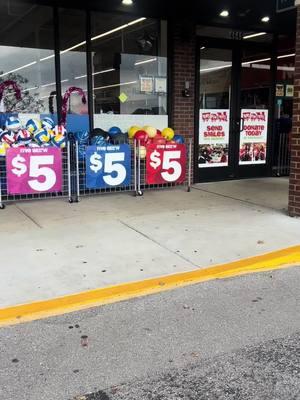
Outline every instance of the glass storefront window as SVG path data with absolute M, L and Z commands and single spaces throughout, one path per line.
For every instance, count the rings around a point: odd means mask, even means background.
M 0 83 L 7 80 L 11 80 L 17 83 L 21 90 L 21 100 L 17 100 L 12 89 L 6 91 L 2 102 L 0 106 L 1 112 L 1 126 L 7 113 L 14 113 L 25 114 L 34 114 L 39 115 L 45 113 L 49 113 L 49 96 L 55 86 L 54 41 L 53 9 L 50 7 L 31 5 L 22 1 L 2 1 L 0 5 L 0 11 L 3 22 L 1 26 L 0 45 L 1 58 L 0 59 Z
M 81 88 L 87 97 L 87 76 L 86 53 L 86 13 L 80 10 L 66 9 L 59 9 L 60 54 L 61 82 L 62 97 L 68 89 L 72 87 Z M 68 131 L 89 130 L 88 105 L 83 103 L 81 95 L 75 91 L 71 96 L 68 104 L 67 121 L 67 127 Z
M 276 117 L 279 118 L 283 116 L 287 119 L 289 119 L 289 124 L 291 127 L 291 121 L 293 113 L 294 80 L 295 68 L 295 39 L 293 36 L 281 35 L 280 34 L 278 42 L 277 62 L 276 85 Z
M 241 108 L 262 109 L 268 109 L 269 107 L 271 82 L 271 54 L 268 52 L 251 49 L 244 49 L 242 56 L 241 85 Z
M 207 48 L 203 46 L 200 51 L 200 98 L 199 149 L 198 164 L 199 168 L 216 167 L 224 167 L 228 166 L 229 158 L 229 130 L 230 118 L 231 84 L 232 60 L 232 51 L 228 49 Z
M 142 125 L 149 124 L 162 128 L 168 125 L 167 108 L 167 38 L 166 23 L 157 20 L 142 18 L 135 18 L 131 16 L 110 15 L 101 13 L 92 13 L 92 47 L 94 122 L 95 127 L 106 129 L 116 124 L 124 131 L 133 124 Z

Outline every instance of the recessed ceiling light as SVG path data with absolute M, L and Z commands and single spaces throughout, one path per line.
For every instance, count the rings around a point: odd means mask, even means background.
M 125 5 L 127 5 L 128 6 L 133 4 L 133 1 L 131 0 L 122 0 L 122 4 Z
M 228 10 L 225 10 L 221 11 L 219 15 L 222 17 L 228 17 L 229 15 L 229 11 Z
M 207 47 L 204 46 L 203 45 L 200 49 L 201 50 L 203 50 Z
M 262 18 L 261 21 L 266 23 L 270 21 L 270 17 L 266 16 Z

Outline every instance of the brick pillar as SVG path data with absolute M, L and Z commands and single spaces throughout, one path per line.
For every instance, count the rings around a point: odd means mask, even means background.
M 183 135 L 186 138 L 194 138 L 194 132 L 195 98 L 195 76 L 196 44 L 195 26 L 190 22 L 185 20 L 181 22 L 173 22 L 171 30 L 171 47 L 172 49 L 170 62 L 172 63 L 172 99 L 171 97 L 172 105 L 171 126 L 175 129 L 176 133 Z M 185 88 L 185 82 L 189 82 L 189 89 L 190 97 L 183 97 L 182 92 Z
M 297 8 L 297 22 L 296 45 L 295 70 L 294 83 L 293 121 L 292 135 L 291 140 L 291 162 L 290 171 L 289 194 L 289 214 L 292 216 L 300 216 L 300 0 L 296 0 Z

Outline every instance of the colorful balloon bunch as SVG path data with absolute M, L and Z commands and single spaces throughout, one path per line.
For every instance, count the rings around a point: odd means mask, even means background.
M 107 131 L 104 130 L 99 128 L 95 128 L 91 133 L 90 135 L 91 139 L 90 140 L 92 145 L 103 146 L 109 144 L 119 144 L 128 143 L 128 137 L 127 133 L 123 133 L 119 127 L 113 126 L 115 127 L 112 127 Z
M 184 143 L 184 137 L 180 135 L 175 134 L 174 130 L 171 128 L 166 128 L 161 131 L 151 126 L 144 126 L 143 128 L 138 126 L 131 126 L 128 131 L 128 135 L 129 139 L 133 139 L 138 141 L 140 145 L 140 158 L 146 158 L 146 146 L 149 144 L 163 144 L 161 145 L 167 144 Z
M 39 147 L 54 146 L 59 148 L 63 148 L 66 146 L 67 132 L 65 128 L 61 125 L 55 125 L 54 121 L 50 118 L 46 117 L 42 120 L 30 119 L 23 125 L 17 117 L 10 116 L 6 121 L 4 130 L 0 129 L 0 156 L 6 156 L 6 150 L 11 147 Z

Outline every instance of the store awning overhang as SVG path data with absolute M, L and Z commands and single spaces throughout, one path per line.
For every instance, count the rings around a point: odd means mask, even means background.
M 87 9 L 97 11 L 127 13 L 140 16 L 170 19 L 179 19 L 184 20 L 187 25 L 190 21 L 200 24 L 220 26 L 226 26 L 233 29 L 246 30 L 252 30 L 283 33 L 289 33 L 295 31 L 296 25 L 296 10 L 292 9 L 278 13 L 276 10 L 276 0 L 203 0 L 199 1 L 191 0 L 178 1 L 162 0 L 134 0 L 133 5 L 129 6 L 122 5 L 122 0 L 87 0 L 83 2 L 80 0 L 74 0 L 71 2 L 68 0 L 29 0 L 31 3 L 53 5 L 60 7 Z M 222 10 L 229 10 L 229 16 L 225 18 L 219 15 Z M 271 20 L 267 23 L 262 22 L 261 18 L 269 16 Z

